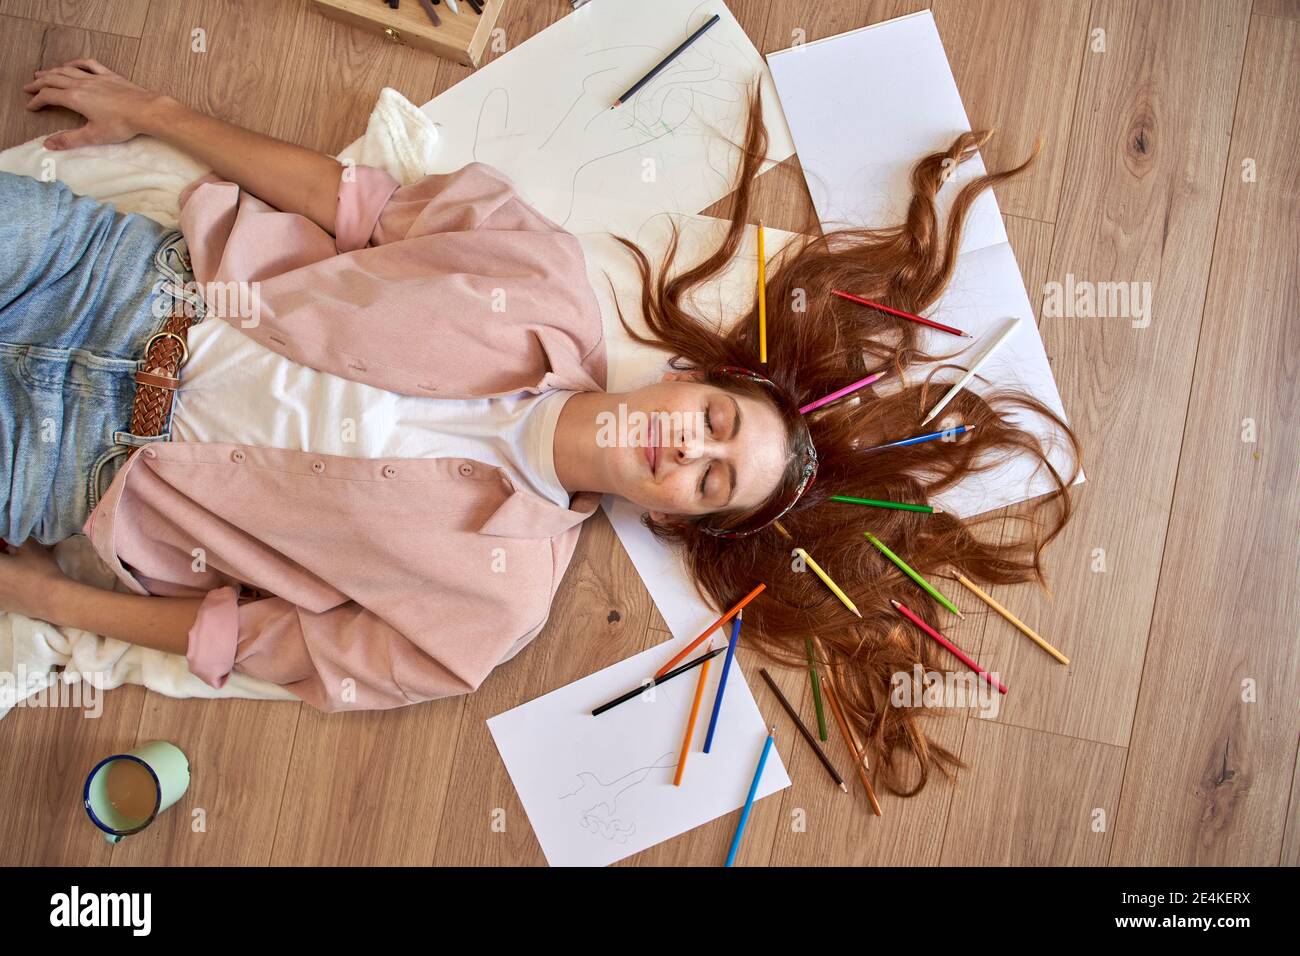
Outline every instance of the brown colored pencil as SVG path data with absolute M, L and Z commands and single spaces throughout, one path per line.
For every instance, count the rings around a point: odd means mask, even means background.
M 788 700 L 765 668 L 760 668 L 760 673 L 792 720 L 799 731 L 812 748 L 822 763 L 843 792 L 847 793 L 848 789 L 844 779 L 840 776 L 812 733 L 804 724 Z

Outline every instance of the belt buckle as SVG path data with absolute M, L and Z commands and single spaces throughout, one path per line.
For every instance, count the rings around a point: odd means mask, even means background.
M 177 366 L 178 370 L 186 364 L 189 356 L 188 346 L 185 338 L 174 332 L 166 330 L 162 330 L 151 335 L 147 341 L 144 348 L 144 356 L 146 363 L 150 348 L 156 339 L 167 336 L 175 339 L 180 343 L 182 350 L 181 358 Z

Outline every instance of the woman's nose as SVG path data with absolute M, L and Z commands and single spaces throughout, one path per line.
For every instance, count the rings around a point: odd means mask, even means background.
M 706 436 L 680 436 L 674 451 L 680 460 L 690 460 L 712 454 L 717 454 L 721 447 Z

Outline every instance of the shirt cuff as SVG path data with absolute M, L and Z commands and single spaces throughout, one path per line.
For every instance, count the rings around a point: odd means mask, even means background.
M 335 220 L 335 233 L 336 247 L 339 253 L 353 251 L 367 246 L 383 209 L 400 184 L 388 173 L 375 167 L 353 164 L 344 164 L 340 179 Z
M 238 641 L 239 622 L 237 596 L 239 591 L 233 585 L 209 591 L 200 604 L 195 621 L 188 633 L 187 660 L 190 672 L 213 688 L 222 689 L 233 670 Z

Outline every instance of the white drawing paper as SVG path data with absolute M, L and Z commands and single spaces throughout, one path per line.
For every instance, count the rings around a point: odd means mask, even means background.
M 548 862 L 553 866 L 606 866 L 743 807 L 768 731 L 738 665 L 733 661 L 710 753 L 701 752 L 725 653 L 712 659 L 681 787 L 673 783 L 684 733 L 699 679 L 699 668 L 689 671 L 595 717 L 590 710 L 639 686 L 673 655 L 674 642 L 667 642 L 490 719 L 488 726 Z M 780 736 L 765 766 L 755 800 L 789 787 L 790 780 L 780 756 Z
M 931 12 L 927 10 L 768 54 L 767 58 L 813 203 L 824 227 L 893 225 L 904 220 L 910 193 L 911 166 L 922 156 L 950 145 L 955 137 L 971 128 Z M 1007 237 L 994 196 L 989 190 L 978 199 L 968 214 L 960 248 L 963 252 L 1006 241 Z M 941 222 L 961 185 L 987 171 L 978 155 L 954 168 L 937 201 Z
M 575 10 L 421 107 L 441 128 L 437 171 L 449 171 L 478 160 L 505 171 L 530 203 L 569 232 L 604 229 L 629 233 L 655 212 L 698 212 L 731 192 L 738 162 L 747 114 L 747 89 L 761 80 L 769 138 L 768 165 L 787 159 L 795 151 L 764 61 L 722 0 L 601 0 Z M 614 101 L 716 12 L 721 19 L 625 104 L 611 110 Z

